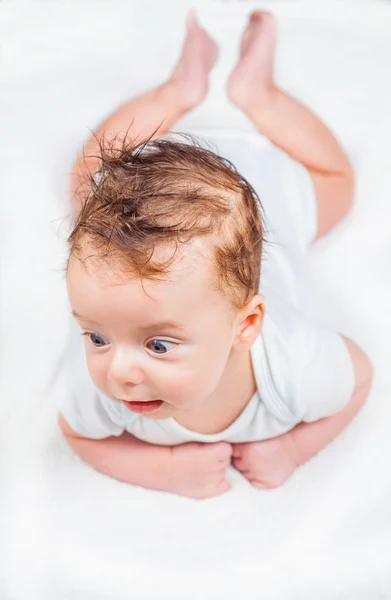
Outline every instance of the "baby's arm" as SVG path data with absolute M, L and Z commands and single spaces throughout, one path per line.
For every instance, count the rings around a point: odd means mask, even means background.
M 271 488 L 280 486 L 287 480 L 297 467 L 302 465 L 322 449 L 330 442 L 345 428 L 358 412 L 368 396 L 372 383 L 373 371 L 371 363 L 367 356 L 355 342 L 343 336 L 353 363 L 355 378 L 355 388 L 350 401 L 344 409 L 333 415 L 310 423 L 301 423 L 283 435 L 263 441 L 240 444 L 235 444 L 233 450 L 233 464 L 256 488 Z
M 231 488 L 225 479 L 225 471 L 231 462 L 232 448 L 230 444 L 223 442 L 212 444 L 188 443 L 172 447 L 149 444 L 138 439 L 126 432 L 118 437 L 113 436 L 103 439 L 92 439 L 81 436 L 72 430 L 60 412 L 58 422 L 66 440 L 76 453 L 96 470 L 111 477 L 127 483 L 151 489 L 169 492 L 198 499 L 204 499 L 221 494 Z

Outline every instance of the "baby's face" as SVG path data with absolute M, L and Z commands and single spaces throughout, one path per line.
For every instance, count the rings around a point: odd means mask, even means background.
M 216 388 L 223 374 L 235 335 L 232 315 L 226 300 L 210 289 L 210 264 L 204 257 L 194 260 L 195 255 L 184 258 L 169 281 L 159 282 L 143 281 L 145 292 L 139 279 L 120 280 L 112 275 L 87 269 L 75 256 L 70 258 L 67 274 L 67 283 L 70 302 L 83 335 L 87 362 L 90 374 L 96 386 L 108 397 L 115 401 L 141 401 L 164 400 L 162 407 L 152 414 L 142 416 L 159 420 L 177 416 L 180 412 L 189 411 L 206 402 Z

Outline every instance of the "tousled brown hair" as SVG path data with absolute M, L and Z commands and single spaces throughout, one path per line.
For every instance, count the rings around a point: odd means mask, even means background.
M 155 280 L 168 275 L 179 244 L 185 244 L 194 238 L 205 238 L 211 248 L 211 259 L 214 270 L 212 287 L 227 298 L 231 307 L 238 310 L 258 292 L 264 236 L 262 205 L 255 191 L 230 162 L 202 145 L 196 138 L 187 134 L 176 134 L 180 138 L 167 137 L 136 141 L 125 138 L 121 142 L 117 139 L 109 143 L 101 137 L 99 141 L 100 168 L 94 175 L 88 174 L 79 189 L 81 208 L 68 239 L 71 255 L 81 258 L 85 253 L 85 245 L 97 253 L 99 261 L 113 259 L 117 261 L 118 273 L 144 279 Z M 156 248 L 175 245 L 175 252 L 170 260 L 158 263 L 153 255 Z

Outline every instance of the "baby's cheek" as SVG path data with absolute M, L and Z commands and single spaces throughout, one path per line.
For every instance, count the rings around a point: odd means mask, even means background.
M 175 374 L 171 374 L 170 378 L 166 380 L 166 388 L 169 392 L 172 399 L 179 398 L 188 397 L 189 393 L 191 394 L 193 389 L 194 389 L 194 385 L 197 385 L 197 380 L 193 373 L 186 371 L 182 370 L 178 370 Z
M 106 379 L 105 375 L 105 371 L 100 364 L 95 361 L 87 359 L 87 364 L 89 373 L 92 380 L 97 387 L 104 393 L 106 393 L 105 388 L 105 383 Z
M 170 391 L 170 396 L 172 400 L 176 399 L 190 402 L 203 399 L 212 393 L 216 386 L 215 379 L 211 370 L 202 371 L 198 370 L 183 370 L 177 372 L 175 376 L 168 383 L 168 387 Z

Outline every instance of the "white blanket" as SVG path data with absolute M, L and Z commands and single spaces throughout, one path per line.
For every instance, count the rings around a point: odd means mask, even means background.
M 95 472 L 75 456 L 59 433 L 49 387 L 63 349 L 67 324 L 64 277 L 67 203 L 66 176 L 76 152 L 95 126 L 120 103 L 164 80 L 174 63 L 184 37 L 184 18 L 188 1 L 2 2 L 0 8 L 1 69 L 0 76 L 1 302 L 0 429 L 0 598 L 20 600 L 192 600 L 196 599 L 373 600 L 391 597 L 391 436 L 391 371 L 388 364 L 391 353 L 391 206 L 390 202 L 391 4 L 384 0 L 272 1 L 261 4 L 279 16 L 279 41 L 276 70 L 279 83 L 308 104 L 334 129 L 349 151 L 358 173 L 357 202 L 350 217 L 313 248 L 309 261 L 323 295 L 318 317 L 360 343 L 373 358 L 377 378 L 368 402 L 350 426 L 320 454 L 296 472 L 284 487 L 271 491 L 255 491 L 235 469 L 229 469 L 230 493 L 202 502 L 126 485 Z M 251 130 L 249 122 L 224 98 L 224 81 L 235 61 L 241 29 L 255 2 L 227 0 L 197 3 L 199 17 L 220 43 L 222 58 L 212 75 L 212 89 L 205 103 L 179 123 L 177 128 L 234 126 Z

